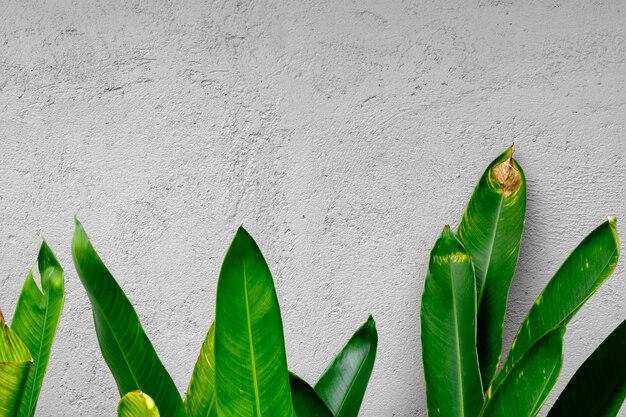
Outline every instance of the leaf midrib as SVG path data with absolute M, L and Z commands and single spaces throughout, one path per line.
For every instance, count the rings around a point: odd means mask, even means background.
M 254 391 L 257 415 L 258 417 L 262 416 L 260 403 L 258 381 L 256 371 L 256 364 L 252 331 L 251 324 L 251 319 L 249 301 L 247 283 L 247 273 L 245 261 L 242 259 L 243 273 L 244 295 L 246 310 L 246 315 L 248 335 L 250 353 L 251 367 Z
M 366 360 L 362 360 L 355 374 L 355 378 L 350 381 L 346 394 L 343 398 L 337 410 L 337 417 L 341 416 L 341 412 L 347 400 L 350 395 L 358 377 L 361 373 L 363 367 L 364 367 Z M 364 357 L 365 359 L 369 355 L 370 349 L 368 346 L 368 350 Z
M 455 336 L 455 343 L 457 362 L 457 373 L 458 385 L 459 389 L 458 392 L 460 408 L 460 415 L 461 417 L 465 416 L 465 408 L 463 394 L 463 380 L 461 376 L 461 359 L 459 339 L 460 339 L 458 324 L 457 306 L 453 279 L 452 274 L 452 268 L 448 264 L 452 295 L 453 313 Z
M 50 293 L 44 294 L 43 291 L 41 293 L 44 297 L 46 301 L 46 306 L 42 324 L 41 328 L 41 332 L 39 340 L 39 346 L 37 354 L 37 360 L 34 364 L 34 368 L 30 370 L 34 371 L 34 377 L 31 389 L 30 395 L 28 397 L 28 401 L 27 416 L 31 416 L 31 411 L 33 411 L 33 399 L 38 378 L 39 371 L 41 362 L 41 352 L 43 348 L 43 337 L 45 333 L 46 324 L 48 319 L 48 315 L 50 304 Z

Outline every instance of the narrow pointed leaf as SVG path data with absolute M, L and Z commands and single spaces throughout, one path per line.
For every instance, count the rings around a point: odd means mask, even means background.
M 511 147 L 492 162 L 484 173 L 476 187 L 466 209 L 458 230 L 457 236 L 471 257 L 475 268 L 478 306 L 477 335 L 477 345 L 481 375 L 484 388 L 488 386 L 495 373 L 499 363 L 502 351 L 502 337 L 508 294 L 517 263 L 524 225 L 526 202 L 526 181 L 522 169 L 512 157 L 514 147 Z
M 32 357 L 26 345 L 22 342 L 17 334 L 7 326 L 0 311 L 0 417 L 18 417 L 19 405 L 23 395 L 32 361 Z
M 140 391 L 132 391 L 125 395 L 121 400 L 118 407 L 118 417 L 159 417 L 160 414 L 154 400 L 146 394 Z
M 114 377 L 121 395 L 131 391 L 138 390 L 152 393 L 157 405 L 163 414 L 169 417 L 184 417 L 185 413 L 182 400 L 170 376 L 165 369 L 141 325 L 136 312 L 120 287 L 94 250 L 81 224 L 77 220 L 72 245 L 72 251 L 75 267 L 91 302 L 96 330 L 102 354 Z
M 626 319 L 609 335 L 576 372 L 549 412 L 547 417 L 616 417 L 626 398 Z
M 42 242 L 38 258 L 38 267 L 41 280 L 41 290 L 37 285 L 30 272 L 20 295 L 12 323 L 12 328 L 26 345 L 33 356 L 33 361 L 20 407 L 19 417 L 30 417 L 34 416 L 39 395 L 48 363 L 54 339 L 64 304 L 64 273 L 51 250 L 46 243 Z
M 190 384 L 185 399 L 185 408 L 187 413 L 187 417 L 217 417 L 215 382 L 215 364 L 214 345 L 215 323 L 213 323 L 210 328 L 203 344 L 196 364 L 194 368 Z
M 476 417 L 482 406 L 483 393 L 476 349 L 476 288 L 473 265 L 463 246 L 446 226 L 441 236 L 437 241 L 431 253 L 422 299 L 421 314 L 421 335 L 423 359 L 426 387 L 428 415 L 432 417 Z
M 223 262 L 218 282 L 215 333 L 215 363 L 218 415 L 222 417 L 289 417 L 294 415 L 290 390 L 281 315 L 271 273 L 258 247 L 252 238 L 243 228 L 239 228 Z
M 619 241 L 616 228 L 616 218 L 611 218 L 591 232 L 567 258 L 535 302 L 521 325 L 515 338 L 503 367 L 496 377 L 487 393 L 489 395 L 496 389 L 515 364 L 534 343 L 556 327 L 566 325 L 569 321 L 585 302 L 611 274 L 615 268 L 619 254 Z
M 294 374 L 290 374 L 290 382 L 293 404 L 297 417 L 333 417 L 332 413 L 315 391 L 309 384 Z
M 533 345 L 522 358 L 518 361 L 486 404 L 479 417 L 532 417 L 536 415 L 557 380 L 561 365 L 562 357 L 563 338 L 565 331 L 565 327 L 560 327 L 547 334 Z
M 360 409 L 373 368 L 377 350 L 378 336 L 374 319 L 370 316 L 368 320 L 359 328 L 324 372 L 315 386 L 315 390 L 331 411 L 337 417 L 356 417 Z

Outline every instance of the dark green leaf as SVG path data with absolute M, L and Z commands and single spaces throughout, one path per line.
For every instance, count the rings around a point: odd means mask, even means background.
M 75 267 L 91 301 L 96 331 L 103 356 L 115 379 L 121 396 L 130 391 L 138 390 L 151 393 L 155 399 L 157 405 L 164 415 L 170 417 L 184 417 L 185 413 L 182 400 L 174 383 L 162 364 L 141 325 L 136 312 L 120 287 L 94 250 L 81 224 L 77 220 L 72 245 L 72 251 Z
M 484 173 L 476 187 L 466 209 L 458 230 L 457 236 L 472 259 L 475 269 L 478 298 L 477 347 L 483 386 L 487 388 L 497 369 L 502 352 L 502 336 L 508 293 L 515 271 L 523 232 L 526 204 L 526 181 L 522 169 L 512 157 L 513 146 L 492 162 Z
M 215 333 L 215 363 L 218 415 L 229 417 L 290 417 L 294 415 L 287 366 L 281 315 L 271 273 L 258 247 L 252 238 L 243 228 L 239 228 L 223 262 L 218 282 Z
M 331 411 L 337 417 L 357 417 L 373 368 L 377 350 L 378 338 L 374 319 L 370 316 L 366 323 L 361 326 L 347 343 L 322 375 L 315 386 L 315 390 Z
M 589 234 L 570 255 L 559 269 L 535 302 L 521 325 L 502 370 L 498 374 L 487 392 L 488 396 L 496 389 L 515 364 L 535 342 L 557 327 L 566 325 L 569 321 L 585 302 L 615 269 L 619 254 L 619 241 L 616 229 L 616 218 L 610 218 Z
M 609 335 L 577 371 L 561 394 L 548 414 L 548 417 L 616 417 L 626 397 L 626 319 Z
M 422 300 L 421 313 L 421 339 L 426 388 L 428 413 L 430 417 L 476 417 L 482 406 L 483 393 L 476 349 L 476 288 L 473 265 L 462 245 L 451 232 L 450 228 L 446 226 L 431 253 Z
M 333 417 L 332 413 L 311 386 L 303 380 L 294 374 L 290 374 L 290 382 L 293 404 L 297 417 Z
M 514 366 L 486 404 L 479 417 L 532 417 L 536 415 L 556 381 L 561 367 L 564 327 L 559 327 L 544 336 L 531 347 L 526 353 Z

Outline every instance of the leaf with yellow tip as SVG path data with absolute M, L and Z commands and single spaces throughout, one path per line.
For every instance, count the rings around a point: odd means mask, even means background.
M 126 394 L 121 400 L 118 406 L 118 417 L 160 417 L 159 411 L 152 398 L 146 394 L 140 391 L 133 391 Z

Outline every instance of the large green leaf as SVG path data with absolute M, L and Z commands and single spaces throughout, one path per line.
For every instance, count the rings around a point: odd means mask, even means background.
M 42 242 L 38 257 L 38 267 L 41 280 L 41 290 L 37 285 L 31 272 L 29 273 L 19 299 L 12 323 L 12 328 L 26 345 L 32 354 L 33 362 L 29 375 L 20 406 L 19 417 L 30 417 L 34 416 L 37 403 L 50 355 L 54 338 L 63 307 L 64 299 L 64 273 L 53 253 L 46 243 Z
M 483 394 L 476 347 L 476 287 L 473 265 L 463 246 L 446 226 L 431 252 L 422 300 L 421 311 L 421 337 L 427 399 L 428 416 L 433 417 L 476 417 L 482 406 Z
M 333 417 L 332 413 L 311 386 L 303 380 L 294 374 L 290 374 L 290 384 L 293 404 L 297 417 Z
M 536 415 L 556 381 L 561 368 L 564 327 L 558 327 L 545 335 L 538 341 L 526 353 L 514 366 L 486 404 L 479 417 L 532 417 Z
M 194 368 L 192 376 L 185 400 L 185 406 L 187 417 L 217 417 L 215 381 L 215 362 L 214 345 L 215 323 L 213 323 L 210 328 L 203 344 L 196 364 Z
M 626 398 L 626 319 L 609 335 L 576 372 L 549 412 L 547 417 L 616 417 Z
M 337 417 L 357 417 L 373 368 L 377 350 L 378 338 L 374 319 L 370 316 L 368 320 L 358 329 L 324 372 L 315 386 L 315 390 L 331 411 Z
M 154 400 L 146 394 L 140 391 L 133 391 L 126 394 L 121 400 L 118 406 L 118 417 L 159 417 L 160 414 Z
M 217 398 L 217 409 L 219 417 L 289 417 L 294 415 L 290 390 L 281 315 L 271 273 L 258 247 L 252 238 L 243 228 L 239 228 L 223 262 L 218 281 L 215 332 L 215 355 Z
M 508 356 L 503 367 L 494 380 L 487 392 L 488 397 L 492 394 L 516 363 L 534 343 L 556 327 L 566 325 L 569 321 L 585 302 L 615 269 L 619 254 L 619 241 L 616 229 L 616 218 L 610 218 L 590 233 L 569 256 L 559 269 L 535 302 L 521 325 L 513 342 Z
M 75 232 L 72 242 L 72 251 L 75 267 L 91 301 L 96 331 L 103 356 L 115 379 L 121 395 L 136 390 L 150 393 L 155 399 L 157 405 L 163 414 L 169 417 L 184 417 L 185 413 L 182 400 L 174 383 L 162 364 L 141 325 L 136 312 L 120 287 L 103 263 L 92 246 L 81 224 L 76 220 Z
M 511 147 L 492 162 L 484 173 L 476 187 L 466 209 L 458 230 L 457 235 L 472 259 L 475 268 L 477 291 L 478 312 L 477 331 L 477 347 L 482 380 L 485 388 L 489 385 L 497 369 L 502 352 L 502 337 L 508 294 L 517 263 L 524 225 L 526 202 L 526 181 L 522 169 L 512 157 L 514 148 Z
M 32 363 L 32 357 L 26 345 L 22 342 L 17 334 L 6 325 L 1 310 L 0 312 L 0 417 L 14 417 L 18 416 L 19 406 L 26 384 L 30 367 Z

